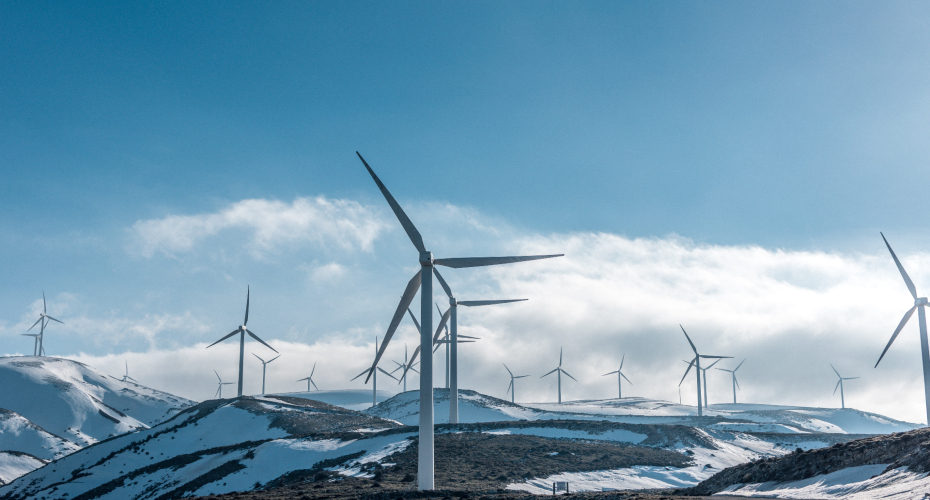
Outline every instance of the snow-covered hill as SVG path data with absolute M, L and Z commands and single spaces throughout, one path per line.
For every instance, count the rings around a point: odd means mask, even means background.
M 696 407 L 642 398 L 576 401 L 561 403 L 532 403 L 516 404 L 468 390 L 461 390 L 460 394 L 459 421 L 465 423 L 528 420 L 572 419 L 583 420 L 606 420 L 625 423 L 690 425 L 707 429 L 764 433 L 820 433 L 883 434 L 913 430 L 921 426 L 853 409 L 839 409 L 747 404 L 710 405 L 701 418 L 697 417 Z M 407 425 L 417 425 L 419 410 L 419 391 L 406 391 L 365 411 L 371 415 L 398 421 Z M 448 423 L 448 389 L 434 389 L 435 423 Z
M 130 382 L 123 382 L 81 363 L 65 359 L 48 357 L 2 357 L 0 361 L 0 407 L 17 413 L 44 430 L 81 446 L 85 446 L 109 437 L 144 428 L 161 421 L 192 405 L 192 401 Z
M 7 452 L 25 453 L 44 460 L 52 460 L 71 453 L 81 448 L 79 445 L 48 432 L 17 413 L 9 410 L 0 409 L 0 450 Z
M 356 411 L 361 411 L 372 407 L 372 391 L 364 389 L 358 390 L 350 389 L 348 390 L 335 390 L 283 393 L 271 394 L 269 395 L 276 396 L 296 397 L 318 401 Z M 391 398 L 394 394 L 379 390 L 377 393 L 377 401 L 379 403 Z
M 318 468 L 328 460 L 334 465 L 353 459 L 362 463 L 376 460 L 408 445 L 415 431 L 391 432 L 399 426 L 395 423 L 314 401 L 295 398 L 267 396 L 208 401 L 183 411 L 171 419 L 158 425 L 92 445 L 33 472 L 0 489 L 0 498 L 47 500 L 75 497 L 86 494 L 88 498 L 119 499 L 155 498 L 164 495 L 174 497 L 252 490 L 256 484 L 265 484 L 286 474 Z
M 38 458 L 26 453 L 10 451 L 0 451 L 0 485 L 4 485 L 21 476 L 46 464 L 49 461 Z

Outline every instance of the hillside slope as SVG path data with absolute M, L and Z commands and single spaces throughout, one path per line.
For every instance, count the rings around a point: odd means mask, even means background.
M 0 451 L 25 453 L 44 460 L 52 460 L 71 453 L 81 448 L 79 445 L 48 432 L 30 421 L 18 413 L 0 408 Z

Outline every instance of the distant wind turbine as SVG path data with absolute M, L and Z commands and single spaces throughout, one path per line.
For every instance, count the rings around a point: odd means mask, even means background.
M 399 366 L 388 374 L 403 384 L 403 391 L 407 392 L 407 373 L 411 370 L 419 375 L 421 373 L 414 368 L 420 362 L 415 362 L 412 357 L 408 362 L 407 353 L 407 346 L 405 343 L 405 355 L 403 363 L 392 361 Z M 403 370 L 400 379 L 393 377 L 393 374 L 399 370 Z M 415 356 L 419 351 L 419 346 L 413 355 Z
M 715 369 L 722 371 L 730 372 L 732 376 L 733 392 L 733 403 L 737 404 L 736 393 L 738 386 L 738 382 L 736 376 L 736 372 L 741 366 L 745 361 L 745 358 L 736 368 L 732 370 L 720 368 Z
M 254 356 L 259 359 L 263 366 L 262 375 L 262 390 L 261 394 L 264 395 L 265 393 L 265 385 L 266 365 L 272 362 L 280 357 L 279 355 L 267 361 L 263 360 L 262 358 L 257 355 L 253 353 L 253 357 Z
M 48 315 L 47 312 L 47 305 L 44 291 L 42 291 L 43 301 L 43 313 L 41 313 L 39 318 L 27 331 L 27 332 L 37 325 L 35 324 L 40 324 L 40 330 L 38 339 L 39 343 L 38 352 L 38 356 L 44 356 L 45 353 L 44 348 L 44 331 L 50 321 L 55 321 L 64 324 L 63 322 Z
M 402 226 L 418 253 L 418 262 L 421 268 L 408 283 L 392 319 L 371 370 L 373 374 L 406 310 L 413 300 L 418 289 L 422 286 L 420 311 L 421 319 L 420 349 L 426 353 L 431 353 L 434 339 L 432 337 L 432 277 L 435 266 L 444 266 L 454 268 L 480 267 L 550 258 L 562 255 L 511 256 L 503 257 L 436 258 L 426 248 L 419 232 L 395 199 L 361 155 L 357 152 L 359 158 L 374 181 Z M 434 427 L 433 376 L 432 355 L 424 355 L 421 366 L 419 398 L 418 485 L 419 490 L 434 490 Z M 428 181 L 420 180 L 421 185 L 426 189 L 430 189 Z M 453 340 L 452 349 L 457 345 Z
M 217 391 L 214 396 L 214 398 L 217 398 L 222 399 L 222 386 L 225 385 L 231 385 L 234 383 L 230 382 L 223 382 L 218 374 L 215 369 L 214 371 L 219 381 L 218 383 L 218 387 Z
M 916 288 L 888 243 L 883 234 L 880 233 L 914 301 L 913 307 L 906 312 L 875 365 L 876 369 L 881 360 L 916 309 L 918 313 L 918 317 L 921 348 L 921 356 L 923 367 L 926 411 L 928 425 L 930 425 L 930 346 L 928 340 L 925 309 L 928 305 L 928 299 L 924 297 L 918 297 Z
M 622 382 L 621 378 L 627 380 L 632 386 L 632 382 L 622 373 L 622 369 L 623 363 L 625 359 L 625 353 L 621 360 L 620 366 L 618 370 L 602 375 L 605 376 L 610 375 L 615 373 L 618 374 L 618 398 L 622 400 Z
M 318 391 L 319 391 L 318 387 L 316 385 L 312 380 L 312 375 L 313 375 L 315 371 L 315 367 L 316 363 L 314 363 L 310 376 L 307 377 L 302 379 L 296 380 L 299 381 L 297 382 L 306 380 L 308 384 L 308 387 L 307 392 L 310 392 L 310 385 L 312 384 L 314 388 Z
M 561 404 L 562 403 L 561 392 L 561 374 L 565 373 L 564 374 L 573 380 L 578 381 L 567 372 L 561 368 L 562 362 L 562 350 L 560 347 L 560 359 L 559 364 L 557 368 L 551 371 L 540 377 L 541 378 L 553 373 L 557 373 L 558 381 L 558 403 Z
M 261 339 L 251 331 L 246 328 L 249 314 L 249 287 L 247 287 L 247 301 L 244 320 L 243 324 L 238 328 L 207 347 L 208 348 L 231 337 L 236 334 L 240 334 L 240 348 L 239 365 L 238 388 L 238 397 L 242 396 L 243 389 L 244 339 L 247 334 L 273 351 L 277 353 L 277 351 Z
M 843 380 L 850 380 L 857 379 L 860 377 L 842 377 L 832 364 L 829 364 L 838 377 L 839 379 L 836 387 L 833 394 L 835 395 L 837 389 L 839 389 L 841 394 L 841 408 L 845 410 L 845 404 L 843 388 Z
M 125 382 L 128 380 L 130 380 L 136 383 L 138 383 L 138 381 L 128 375 L 128 361 L 126 361 L 125 364 L 125 371 L 126 369 L 124 376 L 121 380 L 121 381 Z
M 515 382 L 514 384 L 515 379 L 529 377 L 529 375 L 515 376 L 513 374 L 505 364 L 504 365 L 505 369 L 507 370 L 510 376 L 510 383 L 507 392 L 511 393 L 512 399 L 512 403 L 515 403 Z
M 377 405 L 377 372 L 372 374 L 373 386 L 373 401 L 372 406 Z M 349 381 L 353 381 L 364 375 L 366 375 L 370 373 L 372 369 L 371 368 L 367 368 L 358 375 Z M 397 380 L 394 376 L 384 370 L 380 367 L 377 367 L 377 371 L 381 371 L 382 373 L 395 380 Z M 378 347 L 378 338 L 376 335 L 375 342 L 375 355 L 377 355 Z
M 687 340 L 695 355 L 695 357 L 690 363 L 679 385 L 680 386 L 689 372 L 692 366 L 696 366 L 697 386 L 697 394 L 698 416 L 703 416 L 701 390 L 701 372 L 700 359 L 730 359 L 733 357 L 726 356 L 700 355 L 695 346 L 681 324 L 680 326 Z

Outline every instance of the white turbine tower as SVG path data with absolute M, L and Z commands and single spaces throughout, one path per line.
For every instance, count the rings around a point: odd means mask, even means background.
M 28 334 L 20 334 L 23 336 L 29 336 L 34 338 L 34 352 L 33 356 L 37 356 L 38 354 L 38 345 L 40 334 L 32 334 L 26 333 Z
M 703 385 L 704 403 L 704 407 L 709 406 L 709 403 L 707 387 L 707 371 L 720 361 L 720 359 L 718 359 L 706 367 L 699 368 L 703 377 Z M 682 361 L 687 364 L 690 361 L 686 361 Z
M 125 382 L 128 380 L 130 380 L 136 383 L 138 383 L 138 381 L 128 375 L 128 361 L 126 361 L 125 364 L 125 374 L 121 381 Z
M 732 377 L 733 391 L 733 403 L 736 404 L 737 402 L 736 396 L 736 392 L 738 388 L 738 382 L 736 376 L 736 372 L 741 366 L 745 361 L 745 358 L 736 368 L 732 370 L 720 368 L 715 368 L 718 370 L 727 372 L 731 373 Z
M 238 376 L 238 396 L 241 397 L 243 390 L 243 374 L 244 352 L 244 342 L 245 334 L 247 334 L 273 351 L 277 353 L 279 352 L 266 343 L 246 327 L 249 314 L 249 298 L 250 290 L 247 286 L 247 301 L 244 320 L 243 324 L 238 328 L 207 347 L 211 347 L 238 333 L 240 337 L 239 375 Z
M 450 288 L 439 272 L 434 269 L 434 273 L 441 286 L 449 298 L 450 307 L 442 314 L 435 338 L 439 337 L 445 324 L 451 320 L 450 325 L 451 334 L 449 342 L 451 352 L 449 364 L 450 382 L 450 394 L 449 423 L 458 423 L 458 407 L 457 346 L 458 342 L 457 325 L 457 306 L 473 307 L 500 304 L 524 301 L 528 299 L 486 300 L 458 301 L 453 295 Z
M 702 388 L 701 383 L 701 372 L 700 359 L 732 359 L 728 356 L 721 356 L 703 355 L 699 354 L 696 348 L 684 329 L 681 325 L 680 326 L 688 341 L 695 355 L 695 357 L 690 363 L 679 385 L 679 387 L 685 378 L 690 371 L 692 367 L 696 365 L 697 387 L 698 416 L 703 416 L 701 392 Z
M 615 373 L 618 374 L 618 398 L 622 400 L 622 379 L 626 379 L 632 386 L 632 382 L 622 373 L 622 369 L 623 363 L 625 359 L 625 353 L 621 360 L 620 366 L 618 370 L 602 375 L 607 376 Z
M 918 317 L 924 380 L 926 412 L 928 425 L 930 425 L 930 346 L 928 340 L 925 310 L 929 300 L 925 297 L 918 297 L 916 288 L 888 243 L 883 234 L 881 235 L 914 301 L 913 307 L 906 312 L 875 365 L 876 369 L 881 360 L 916 309 L 918 313 Z
M 561 374 L 565 373 L 564 374 L 573 380 L 578 381 L 567 372 L 561 368 L 562 362 L 562 350 L 560 347 L 560 359 L 559 364 L 557 368 L 540 377 L 541 378 L 557 372 L 558 382 L 558 403 L 561 404 L 562 403 L 561 392 Z
M 262 358 L 257 355 L 253 353 L 253 357 L 254 356 L 259 359 L 263 366 L 262 375 L 262 390 L 261 394 L 264 395 L 265 393 L 265 385 L 266 365 L 272 362 L 280 357 L 279 355 L 267 361 L 263 360 Z
M 306 380 L 308 384 L 308 387 L 307 392 L 310 392 L 310 385 L 312 384 L 314 388 L 318 391 L 319 391 L 318 387 L 316 386 L 315 382 L 312 381 L 312 375 L 313 375 L 315 371 L 315 367 L 316 363 L 314 363 L 310 376 L 307 377 L 302 379 L 296 380 L 299 381 L 297 382 Z
M 507 370 L 510 376 L 510 383 L 507 392 L 511 394 L 512 398 L 512 403 L 515 403 L 515 382 L 514 384 L 515 379 L 530 377 L 528 376 L 530 375 L 514 376 L 511 370 L 504 364 L 505 369 Z
M 230 382 L 223 382 L 218 374 L 215 369 L 214 371 L 219 381 L 218 384 L 218 388 L 215 394 L 214 395 L 214 399 L 218 398 L 222 400 L 222 386 L 225 385 L 231 385 L 234 383 Z
M 425 246 L 421 235 L 397 202 L 361 155 L 357 152 L 358 156 L 395 214 L 418 253 L 418 259 L 421 269 L 408 283 L 386 333 L 381 347 L 373 365 L 372 372 L 383 354 L 403 316 L 404 311 L 408 308 L 418 290 L 422 285 L 420 312 L 421 316 L 420 349 L 426 352 L 432 352 L 432 343 L 431 332 L 433 323 L 431 306 L 432 298 L 432 278 L 434 267 L 438 265 L 454 268 L 470 268 L 549 258 L 557 255 L 505 257 L 447 258 L 435 259 Z M 421 364 L 419 418 L 418 463 L 418 490 L 434 490 L 434 454 L 433 381 L 432 356 L 424 356 Z M 422 185 L 430 190 L 428 182 Z
M 842 377 L 832 364 L 829 364 L 838 377 L 839 379 L 836 387 L 833 394 L 835 395 L 837 389 L 839 389 L 841 394 L 841 408 L 845 410 L 845 402 L 843 388 L 843 380 L 850 380 L 857 379 L 860 377 Z
M 47 305 L 43 290 L 42 294 L 43 298 L 43 312 L 41 313 L 39 318 L 27 331 L 31 330 L 36 324 L 40 324 L 40 330 L 38 338 L 38 355 L 43 357 L 45 353 L 44 348 L 44 331 L 50 321 L 55 321 L 64 324 L 63 322 L 48 315 L 47 312 Z

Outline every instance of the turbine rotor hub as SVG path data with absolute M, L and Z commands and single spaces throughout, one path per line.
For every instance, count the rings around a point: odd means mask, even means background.
M 915 300 L 915 306 L 927 305 L 928 303 L 928 298 L 926 297 L 920 297 L 916 299 Z
M 450 306 L 454 306 L 453 307 L 457 305 L 457 301 L 454 297 L 450 297 L 449 300 L 449 301 Z
M 432 253 L 428 251 L 424 251 L 419 253 L 419 261 L 422 266 L 432 266 L 434 261 Z
M 242 325 L 241 327 L 240 325 L 240 330 L 244 331 L 247 330 L 246 326 Z

